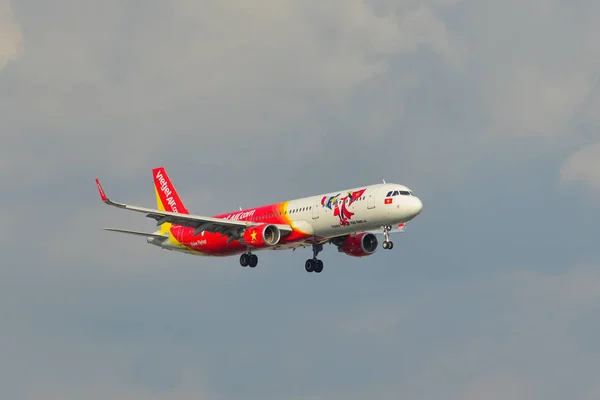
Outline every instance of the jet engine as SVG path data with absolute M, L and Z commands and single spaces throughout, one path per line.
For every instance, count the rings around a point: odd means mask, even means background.
M 362 232 L 363 233 L 352 234 L 346 237 L 342 242 L 338 244 L 338 251 L 354 257 L 362 257 L 370 255 L 374 253 L 378 246 L 378 241 L 376 236 L 372 233 Z
M 244 244 L 256 248 L 260 248 L 277 245 L 279 243 L 281 236 L 281 231 L 276 225 L 268 224 L 262 224 L 264 225 L 253 226 L 246 229 L 242 239 Z

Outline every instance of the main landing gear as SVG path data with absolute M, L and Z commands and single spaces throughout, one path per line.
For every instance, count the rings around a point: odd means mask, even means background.
M 392 228 L 391 226 L 387 225 L 383 227 L 383 231 L 385 236 L 385 240 L 382 244 L 383 249 L 391 250 L 393 247 L 393 241 L 392 243 L 389 239 L 389 234 Z
M 306 261 L 305 266 L 306 271 L 309 272 L 321 273 L 323 269 L 323 262 L 317 258 L 318 253 L 323 250 L 323 245 L 321 244 L 315 244 L 311 247 L 313 247 L 313 258 Z
M 258 263 L 258 257 L 254 254 L 247 252 L 249 253 L 245 253 L 240 256 L 240 264 L 243 268 L 244 267 L 248 266 L 252 268 L 256 267 Z

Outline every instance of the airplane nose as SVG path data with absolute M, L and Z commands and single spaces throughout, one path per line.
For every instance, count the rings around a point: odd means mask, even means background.
M 421 200 L 417 197 L 414 197 L 414 210 L 415 216 L 419 214 L 420 214 L 423 208 L 423 204 Z

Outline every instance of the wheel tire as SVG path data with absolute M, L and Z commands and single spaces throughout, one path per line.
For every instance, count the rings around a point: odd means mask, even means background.
M 243 267 L 245 267 L 249 265 L 249 255 L 245 253 L 240 256 L 240 265 Z
M 393 242 L 390 241 L 388 246 L 388 250 L 389 248 L 391 250 L 393 247 Z
M 305 270 L 308 272 L 313 272 L 315 268 L 315 263 L 313 259 L 308 259 L 305 263 Z
M 258 262 L 258 258 L 255 254 L 251 254 L 250 256 L 249 254 L 249 265 L 251 268 L 255 268 L 257 266 Z
M 314 272 L 319 273 L 321 273 L 323 269 L 323 262 L 321 260 L 317 260 L 315 261 Z
M 384 249 L 388 249 L 388 243 L 390 242 L 384 241 L 382 244 L 382 248 Z

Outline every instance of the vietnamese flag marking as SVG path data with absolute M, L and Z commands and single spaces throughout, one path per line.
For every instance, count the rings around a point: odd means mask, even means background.
M 392 204 L 392 200 L 394 199 L 391 198 L 387 198 L 384 200 L 384 204 Z

